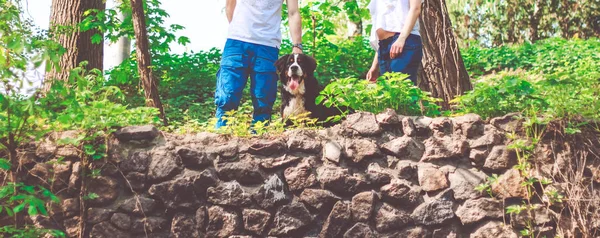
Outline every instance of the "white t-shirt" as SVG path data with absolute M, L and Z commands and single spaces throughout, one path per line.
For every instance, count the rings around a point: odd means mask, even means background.
M 379 40 L 376 32 L 378 29 L 382 29 L 386 31 L 400 33 L 403 29 L 408 14 L 410 9 L 410 0 L 371 0 L 368 6 L 372 20 L 372 28 L 370 36 L 370 42 L 372 47 L 377 50 Z M 419 23 L 418 19 L 410 34 L 420 35 L 419 30 Z
M 283 0 L 237 0 L 232 20 L 229 26 L 228 38 L 242 41 L 279 48 L 281 44 L 281 29 L 280 29 L 282 17 L 281 18 L 282 10 Z

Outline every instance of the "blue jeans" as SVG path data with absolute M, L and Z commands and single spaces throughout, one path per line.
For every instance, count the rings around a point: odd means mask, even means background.
M 251 80 L 251 91 L 254 110 L 253 117 L 253 123 L 260 121 L 267 121 L 271 119 L 272 108 L 276 99 L 277 91 L 277 81 L 278 79 L 274 63 L 277 59 L 279 53 L 279 49 L 272 47 L 239 41 L 239 40 L 228 39 L 224 48 L 220 68 L 217 74 L 217 81 L 215 97 L 217 123 L 216 127 L 218 128 L 226 125 L 226 121 L 222 119 L 227 111 L 237 110 L 240 104 L 243 90 L 247 83 L 249 76 Z
M 421 37 L 417 35 L 411 34 L 407 37 L 402 53 L 394 59 L 390 59 L 390 52 L 392 44 L 397 40 L 400 34 L 398 33 L 392 37 L 385 39 L 379 41 L 378 62 L 379 60 L 380 73 L 383 74 L 389 72 L 400 72 L 409 75 L 409 79 L 416 85 L 417 81 L 417 74 L 423 55 Z

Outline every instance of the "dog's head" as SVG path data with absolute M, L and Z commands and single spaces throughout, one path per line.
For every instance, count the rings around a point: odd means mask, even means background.
M 279 73 L 279 77 L 284 89 L 293 95 L 304 94 L 305 90 L 304 85 L 304 81 L 309 77 L 314 77 L 314 72 L 316 68 L 316 63 L 315 59 L 307 55 L 303 54 L 289 54 L 282 57 L 276 61 L 275 65 Z

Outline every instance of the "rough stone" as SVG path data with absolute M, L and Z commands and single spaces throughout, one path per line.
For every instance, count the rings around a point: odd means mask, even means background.
M 459 134 L 468 138 L 473 138 L 480 135 L 484 133 L 484 125 L 483 121 L 479 115 L 475 114 L 467 114 L 453 118 L 455 134 Z
M 342 146 L 338 143 L 334 141 L 329 141 L 325 143 L 323 154 L 324 159 L 337 163 L 339 163 L 342 155 Z
M 81 217 L 77 216 L 75 217 L 74 217 L 64 220 L 63 224 L 65 228 L 65 232 L 68 237 L 78 237 L 81 231 L 80 227 Z
M 396 230 L 401 228 L 407 225 L 412 222 L 410 214 L 402 210 L 397 209 L 393 207 L 388 204 L 384 203 L 379 209 L 376 215 L 375 219 L 375 223 L 377 231 L 382 232 L 386 232 Z
M 366 189 L 368 185 L 364 178 L 357 176 L 350 175 L 348 169 L 344 169 L 336 166 L 323 166 L 317 169 L 318 179 L 321 184 L 323 188 L 328 189 L 334 192 L 342 194 L 353 194 Z
M 287 155 L 288 154 L 275 158 L 270 158 L 261 160 L 260 164 L 262 168 L 269 169 L 277 169 L 283 167 L 285 167 L 302 159 L 303 158 L 291 155 Z
M 196 207 L 198 203 L 198 196 L 203 196 L 208 186 L 214 186 L 218 180 L 214 174 L 210 169 L 207 169 L 202 172 L 193 171 L 189 170 L 185 170 L 181 177 L 177 179 L 157 184 L 152 185 L 148 191 L 148 193 L 156 199 L 161 200 L 167 208 L 171 209 Z
M 258 191 L 251 196 L 257 204 L 261 207 L 265 209 L 271 209 L 284 203 L 287 202 L 288 198 L 286 194 L 285 186 L 283 182 L 278 175 L 274 174 L 265 181 L 263 185 L 262 184 Z
M 473 148 L 475 149 L 471 149 L 469 153 L 469 158 L 471 162 L 480 167 L 483 167 L 483 163 L 484 164 L 486 159 L 489 154 L 489 152 L 487 148 Z
M 127 181 L 126 185 L 130 185 L 132 190 L 135 191 L 141 191 L 145 188 L 147 179 L 147 177 L 145 174 L 137 172 L 129 172 L 125 177 Z
M 399 161 L 396 165 L 396 169 L 394 170 L 398 172 L 398 174 L 397 175 L 399 179 L 403 179 L 409 181 L 417 181 L 418 179 L 418 174 L 417 169 L 418 167 L 416 162 L 404 160 L 403 161 Z
M 181 165 L 181 159 L 170 152 L 165 150 L 156 150 L 152 153 L 151 160 L 148 170 L 148 177 L 149 179 L 162 181 L 171 178 L 182 170 Z
M 469 142 L 470 147 L 473 148 L 492 146 L 502 143 L 503 139 L 503 135 L 494 127 L 490 125 L 486 125 L 484 130 L 483 135 L 476 138 L 470 139 Z
M 387 108 L 389 109 L 385 109 L 382 113 L 377 114 L 376 118 L 380 125 L 385 126 L 397 125 L 401 124 L 400 118 L 399 117 L 395 110 L 391 109 Z
M 117 227 L 122 230 L 127 230 L 131 229 L 132 222 L 130 216 L 126 214 L 122 213 L 114 213 L 111 217 L 110 219 L 111 223 Z
M 89 179 L 87 183 L 87 189 L 88 193 L 94 193 L 98 195 L 98 197 L 89 201 L 90 204 L 96 206 L 100 206 L 112 203 L 118 196 L 118 182 L 114 178 L 103 176 L 94 177 Z
M 433 118 L 429 127 L 434 134 L 434 136 L 441 137 L 448 136 L 452 134 L 454 130 L 454 126 L 452 121 L 450 118 L 442 117 L 435 117 L 437 118 Z
M 79 214 L 80 210 L 80 202 L 78 198 L 70 198 L 62 201 L 62 208 L 63 216 L 66 217 L 66 218 L 76 216 L 74 215 Z
M 192 238 L 201 236 L 196 227 L 196 222 L 193 215 L 179 213 L 175 214 L 171 223 L 171 233 L 172 237 L 177 238 Z
M 138 172 L 142 173 L 146 172 L 150 164 L 151 160 L 151 159 L 150 155 L 146 152 L 140 151 L 136 151 L 129 156 L 129 158 L 121 162 L 119 166 L 120 170 L 124 173 L 131 172 Z
M 424 141 L 425 151 L 421 160 L 423 162 L 428 162 L 447 159 L 461 158 L 465 156 L 465 155 L 468 150 L 469 144 L 463 139 L 447 136 L 443 137 L 432 137 Z
M 319 235 L 320 238 L 337 237 L 341 232 L 344 227 L 351 221 L 351 215 L 350 204 L 346 202 L 338 201 L 334 206 L 332 210 L 324 224 L 322 229 Z
M 517 169 L 510 169 L 498 178 L 498 179 L 494 184 L 493 182 L 491 186 L 493 194 L 497 195 L 500 198 L 526 198 L 527 194 L 526 187 L 521 185 L 524 180 L 520 173 Z
M 528 221 L 532 221 L 536 226 L 554 225 L 554 216 L 549 212 L 547 207 L 539 204 L 534 204 L 532 209 L 530 213 L 526 210 L 518 214 L 511 214 L 511 225 L 516 228 L 526 228 Z
M 502 222 L 496 221 L 490 221 L 483 224 L 476 228 L 476 230 L 471 234 L 470 238 L 517 238 L 518 236 L 508 225 L 504 225 Z
M 449 187 L 449 183 L 445 173 L 438 169 L 432 166 L 418 166 L 418 177 L 419 183 L 422 189 L 427 192 L 431 192 L 441 190 Z
M 116 228 L 108 222 L 103 222 L 93 226 L 91 230 L 90 237 L 97 238 L 130 238 L 131 236 L 124 232 L 123 232 Z
M 368 182 L 371 186 L 377 186 L 377 187 L 385 185 L 390 183 L 393 176 L 391 175 L 395 172 L 394 171 L 389 169 L 383 168 L 377 163 L 375 163 L 375 162 L 368 165 L 366 173 L 366 178 Z
M 95 224 L 109 220 L 114 210 L 110 209 L 100 208 L 88 208 L 87 213 L 86 222 L 90 224 Z
M 453 209 L 453 202 L 448 200 L 440 199 L 437 199 L 424 203 L 415 208 L 411 216 L 414 221 L 418 224 L 429 226 L 434 225 L 441 225 L 448 222 L 454 218 L 455 216 Z
M 69 178 L 68 188 L 72 191 L 76 191 L 80 189 L 81 183 L 81 179 L 82 165 L 80 161 L 78 161 L 73 163 L 70 177 Z
M 503 217 L 503 208 L 501 202 L 497 200 L 490 198 L 482 198 L 478 199 L 471 199 L 466 201 L 461 205 L 458 208 L 455 213 L 460 220 L 462 224 L 467 225 L 474 224 L 481 221 L 485 219 L 499 219 Z
M 258 163 L 259 161 L 255 159 L 250 156 L 243 156 L 235 161 L 231 161 L 224 159 L 219 158 L 216 162 L 215 165 L 216 170 L 220 178 L 224 180 L 229 181 L 235 180 L 239 183 L 249 185 L 254 184 L 261 183 L 264 179 L 259 167 Z
M 137 219 L 132 222 L 131 231 L 134 233 L 144 233 L 146 232 L 153 233 L 165 230 L 168 226 L 169 222 L 165 219 L 160 217 L 144 217 L 146 218 Z
M 207 235 L 210 237 L 228 237 L 235 234 L 239 229 L 240 227 L 238 214 L 233 211 L 227 210 L 219 206 L 213 206 L 208 209 L 208 218 Z
M 505 132 L 514 132 L 519 130 L 522 126 L 523 121 L 520 119 L 516 119 L 521 115 L 518 113 L 511 113 L 501 117 L 492 118 L 490 121 L 490 125 L 491 124 L 499 129 L 503 130 Z
M 141 196 L 135 196 L 126 200 L 121 204 L 119 208 L 123 211 L 132 214 L 142 216 L 149 214 L 155 209 L 156 205 L 156 201 L 153 199 L 147 197 Z
M 352 198 L 351 206 L 352 216 L 354 221 L 359 222 L 368 222 L 371 217 L 374 210 L 377 199 L 375 192 L 363 192 L 356 195 Z
M 196 150 L 186 147 L 182 147 L 177 150 L 177 153 L 181 159 L 182 163 L 187 167 L 204 167 L 212 164 L 215 157 L 210 155 L 209 153 L 204 152 Z
M 374 233 L 368 225 L 364 223 L 356 223 L 355 225 L 351 227 L 348 231 L 345 232 L 343 238 L 375 238 L 375 234 Z
M 314 208 L 319 211 L 329 211 L 333 205 L 342 199 L 331 192 L 327 190 L 319 189 L 305 189 L 300 195 L 299 200 Z
M 476 187 L 484 182 L 487 175 L 484 173 L 472 168 L 468 169 L 460 167 L 457 167 L 455 171 L 448 174 L 448 179 L 450 183 L 450 187 L 454 194 L 454 198 L 458 200 L 463 200 L 476 198 L 481 196 L 483 194 L 475 190 L 475 186 Z
M 39 158 L 44 159 L 50 158 L 54 156 L 58 148 L 57 144 L 54 141 L 53 137 L 55 137 L 57 133 L 51 133 L 49 137 L 47 138 L 42 139 L 41 142 L 37 143 L 35 155 Z
M 348 140 L 345 147 L 345 155 L 353 161 L 353 162 L 358 163 L 366 159 L 377 157 L 380 153 L 378 146 L 373 141 L 365 139 L 356 139 L 354 140 Z
M 317 135 L 314 132 L 306 130 L 297 130 L 290 133 L 287 141 L 287 145 L 290 151 L 294 152 L 317 153 L 321 152 L 322 148 L 321 142 L 317 139 Z
M 243 215 L 244 228 L 248 231 L 252 232 L 254 234 L 259 235 L 263 234 L 268 224 L 271 217 L 270 213 L 265 211 L 253 209 L 244 209 L 242 213 Z
M 485 161 L 484 168 L 493 171 L 500 171 L 513 167 L 517 162 L 517 158 L 515 152 L 510 150 L 506 146 L 503 145 L 499 146 L 494 146 L 491 151 L 487 157 Z
M 243 206 L 247 206 L 252 203 L 251 198 L 251 194 L 246 192 L 242 186 L 236 181 L 232 181 L 230 182 L 222 183 L 216 187 L 212 187 L 208 188 L 207 193 L 208 201 L 213 204 L 217 205 L 236 206 L 240 207 Z
M 196 229 L 202 232 L 203 231 L 205 230 L 207 221 L 208 221 L 208 215 L 206 207 L 202 206 L 196 210 L 195 216 L 196 224 Z
M 267 156 L 272 156 L 270 155 L 285 153 L 287 149 L 287 145 L 286 145 L 285 141 L 284 141 L 280 139 L 275 139 L 277 140 L 263 140 L 257 141 L 250 146 L 249 148 L 249 152 L 250 154 Z
M 431 232 L 425 228 L 421 226 L 417 226 L 415 227 L 408 227 L 398 232 L 392 234 L 388 236 L 384 236 L 382 237 L 389 238 L 403 237 L 410 238 L 427 238 L 432 236 Z
M 421 194 L 422 191 L 420 187 L 416 186 L 412 186 L 409 181 L 397 179 L 393 179 L 391 183 L 382 187 L 381 190 L 382 198 L 386 201 L 395 204 L 402 204 L 406 206 L 415 206 L 419 204 L 423 201 Z
M 153 126 L 149 125 L 143 126 L 130 126 L 122 128 L 115 132 L 114 134 L 118 139 L 123 141 L 138 140 L 152 140 L 158 136 L 159 132 L 157 128 Z
M 424 145 L 412 137 L 404 136 L 405 137 L 400 137 L 383 144 L 381 149 L 384 153 L 392 155 L 403 159 L 407 159 L 411 160 L 416 161 L 420 160 L 422 156 L 425 151 Z
M 357 133 L 362 136 L 376 136 L 382 134 L 382 129 L 377 120 L 375 115 L 371 113 L 367 112 L 359 112 L 354 114 L 349 115 L 343 123 L 342 121 L 342 127 L 346 129 Z
M 313 172 L 313 167 L 310 162 L 303 162 L 295 167 L 290 167 L 284 170 L 284 176 L 289 189 L 292 191 L 296 191 L 304 189 L 310 187 L 314 186 L 317 182 L 316 176 Z
M 283 206 L 278 209 L 273 222 L 273 226 L 269 233 L 270 236 L 289 236 L 303 228 L 312 222 L 313 218 L 309 212 L 303 204 L 298 202 L 292 202 L 291 204 Z
M 244 149 L 240 143 L 238 139 L 231 139 L 222 144 L 217 144 L 206 148 L 206 153 L 210 154 L 212 156 L 217 156 L 226 159 L 235 159 L 240 153 L 244 152 Z

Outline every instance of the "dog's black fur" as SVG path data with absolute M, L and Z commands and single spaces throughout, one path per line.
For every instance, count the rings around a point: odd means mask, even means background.
M 304 111 L 310 112 L 310 118 L 316 118 L 319 122 L 324 122 L 328 117 L 341 114 L 339 110 L 326 107 L 315 103 L 317 97 L 323 88 L 318 82 L 314 75 L 314 72 L 317 66 L 315 59 L 305 54 L 289 54 L 283 56 L 279 59 L 275 63 L 281 84 L 280 89 L 282 102 L 280 111 L 282 118 L 288 126 L 290 124 L 287 119 L 290 115 L 290 108 L 303 107 Z M 298 85 L 298 89 L 293 91 L 290 87 L 292 79 L 296 81 Z M 299 100 L 303 102 L 300 104 L 296 104 Z M 302 108 L 298 109 L 302 112 Z M 286 106 L 288 110 L 286 113 Z

